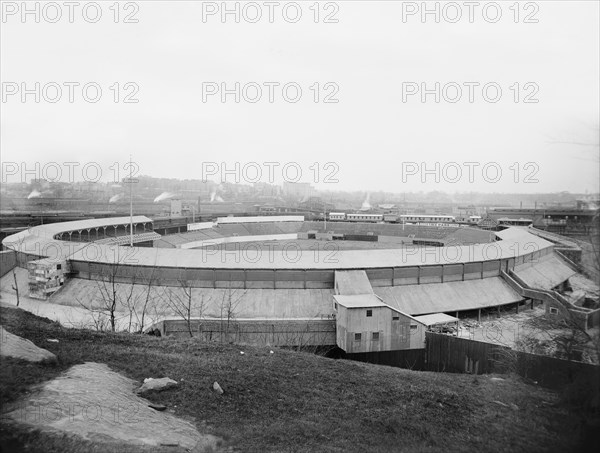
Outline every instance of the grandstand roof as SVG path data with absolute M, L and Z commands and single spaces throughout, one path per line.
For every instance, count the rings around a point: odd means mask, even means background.
M 515 267 L 514 272 L 520 278 L 530 287 L 550 290 L 577 273 L 567 265 L 560 257 L 555 254 L 550 254 L 540 258 L 535 261 L 526 263 Z
M 60 223 L 34 227 L 5 239 L 2 244 L 7 245 L 19 240 L 21 249 L 25 251 L 29 248 L 44 249 L 48 244 L 61 249 L 62 253 L 74 260 L 102 263 L 128 263 L 138 265 L 152 265 L 168 267 L 239 269 L 356 269 L 404 267 L 476 262 L 513 257 L 552 247 L 552 243 L 523 229 L 511 228 L 495 234 L 503 240 L 485 244 L 477 244 L 446 247 L 410 247 L 399 249 L 359 250 L 275 250 L 260 246 L 258 255 L 254 246 L 251 254 L 243 248 L 235 251 L 220 249 L 216 246 L 198 250 L 188 250 L 165 248 L 135 248 L 135 254 L 128 248 L 116 248 L 105 245 L 51 240 L 53 235 L 66 231 L 129 223 L 129 217 L 121 217 Z M 134 223 L 152 222 L 145 216 L 134 216 Z M 94 247 L 94 253 L 87 253 L 90 247 Z M 213 230 L 203 230 L 212 234 Z M 528 248 L 521 246 L 526 243 Z
M 33 227 L 18 234 L 7 237 L 3 243 L 13 242 L 13 238 L 18 241 L 29 235 L 40 237 L 45 237 L 51 239 L 56 235 L 63 232 L 83 230 L 99 228 L 106 226 L 123 225 L 129 225 L 132 220 L 134 224 L 145 223 L 153 223 L 151 219 L 145 216 L 133 216 L 133 218 L 128 217 L 118 217 L 78 220 L 79 221 L 62 222 L 46 224 Z
M 373 291 L 389 305 L 403 312 L 413 315 L 421 315 L 435 313 L 452 312 L 504 305 L 522 300 L 521 296 L 517 293 L 500 277 L 493 277 L 477 280 L 473 280 L 415 285 L 407 285 L 391 287 L 375 287 Z
M 523 249 L 515 247 L 513 241 L 502 241 L 489 244 L 476 244 L 468 246 L 438 247 L 409 247 L 402 249 L 320 251 L 310 250 L 274 250 L 259 246 L 260 253 L 256 253 L 256 248 L 251 249 L 251 253 L 243 248 L 234 251 L 221 249 L 215 246 L 197 250 L 162 248 L 139 248 L 136 252 L 136 264 L 154 264 L 169 267 L 244 269 L 357 269 L 391 267 L 402 267 L 464 263 L 514 257 L 524 253 Z M 93 262 L 111 263 L 115 261 L 125 263 L 132 252 L 126 251 L 103 253 Z M 75 252 L 70 259 L 85 261 L 91 261 L 80 252 Z M 541 243 L 538 249 L 553 246 L 549 242 L 537 238 L 530 242 Z

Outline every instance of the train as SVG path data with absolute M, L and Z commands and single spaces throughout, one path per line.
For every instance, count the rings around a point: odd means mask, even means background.
M 327 217 L 329 221 L 369 222 L 374 223 L 395 223 L 414 224 L 434 226 L 445 226 L 449 224 L 467 224 L 476 225 L 482 220 L 482 216 L 472 215 L 468 217 L 460 218 L 449 215 L 443 215 L 435 214 L 431 215 L 419 214 L 411 214 L 403 215 L 393 214 L 355 213 L 330 212 Z

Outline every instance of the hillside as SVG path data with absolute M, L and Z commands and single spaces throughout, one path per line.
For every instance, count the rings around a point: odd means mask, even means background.
M 235 345 L 201 344 L 196 341 L 105 333 L 63 328 L 58 324 L 17 309 L 1 307 L 1 322 L 10 332 L 28 339 L 58 356 L 58 366 L 35 365 L 12 359 L 3 359 L 0 369 L 0 401 L 3 407 L 27 394 L 33 385 L 54 378 L 75 364 L 99 362 L 141 383 L 144 378 L 168 376 L 180 382 L 180 386 L 146 397 L 153 402 L 163 404 L 177 416 L 193 421 L 203 431 L 220 437 L 223 451 L 275 452 L 288 451 L 366 452 L 401 451 L 451 452 L 582 451 L 580 421 L 559 403 L 557 394 L 506 376 L 494 381 L 490 376 L 478 376 L 419 372 L 331 359 L 300 352 Z M 10 425 L 3 418 L 0 433 L 2 451 L 72 452 L 77 451 L 164 451 L 125 446 L 109 447 L 56 433 L 35 431 Z M 218 395 L 210 389 L 217 380 L 226 393 Z M 47 342 L 48 338 L 59 339 L 57 343 Z

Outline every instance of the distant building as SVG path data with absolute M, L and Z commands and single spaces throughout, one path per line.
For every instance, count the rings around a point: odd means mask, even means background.
M 282 189 L 283 195 L 285 197 L 293 198 L 303 200 L 307 199 L 315 194 L 315 190 L 310 183 L 296 183 L 284 181 Z
M 172 199 L 170 203 L 170 216 L 173 217 L 181 217 L 183 212 L 182 207 L 182 200 L 178 199 Z

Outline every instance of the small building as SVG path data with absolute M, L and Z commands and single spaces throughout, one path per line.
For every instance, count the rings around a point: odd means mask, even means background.
M 374 293 L 370 282 L 364 270 L 352 270 L 348 271 L 336 271 L 334 286 L 334 310 L 336 318 L 336 344 L 347 353 L 354 353 L 416 349 L 423 349 L 425 345 L 425 336 L 426 326 L 414 318 L 390 306 Z
M 533 225 L 533 220 L 529 218 L 514 218 L 502 217 L 497 219 L 498 227 L 502 228 L 506 228 L 515 226 L 524 227 L 529 227 Z
M 435 313 L 426 315 L 416 316 L 415 319 L 421 322 L 426 326 L 428 330 L 433 331 L 444 333 L 454 333 L 458 334 L 459 318 L 448 315 L 444 313 Z
M 68 261 L 59 261 L 47 258 L 28 262 L 27 264 L 29 275 L 29 296 L 38 299 L 46 300 L 63 286 L 66 279 Z
M 386 304 L 376 294 L 361 294 L 359 295 L 334 295 L 334 307 L 336 315 L 336 341 L 338 346 L 347 353 L 356 353 L 413 349 L 423 349 L 425 345 L 425 325 L 414 318 Z

